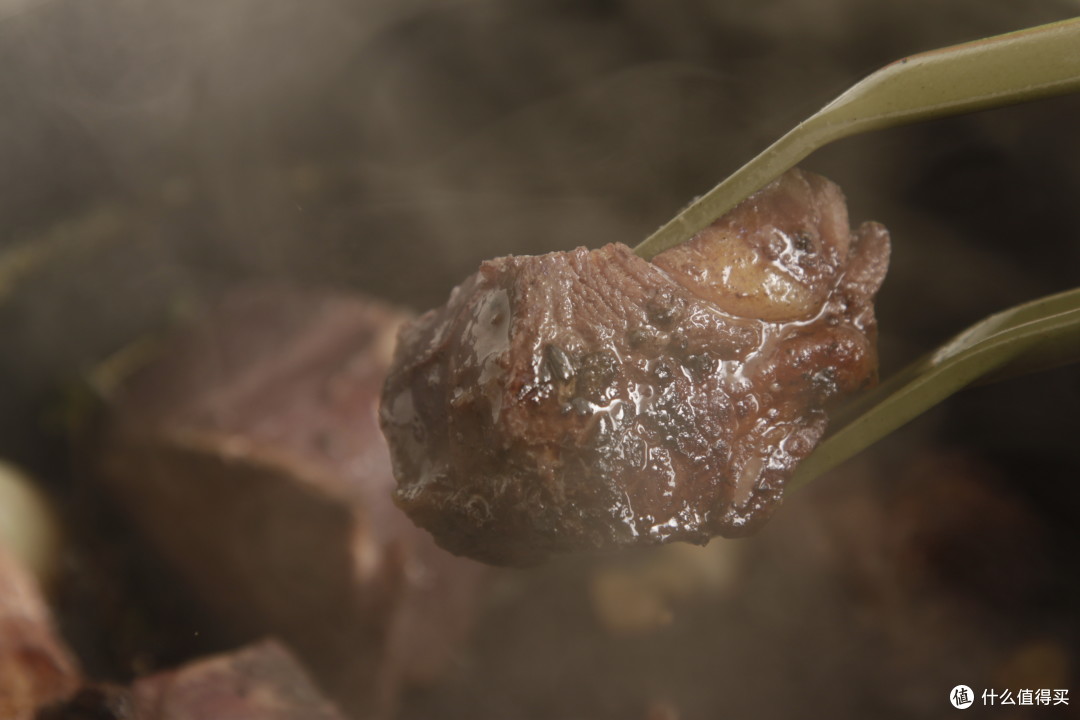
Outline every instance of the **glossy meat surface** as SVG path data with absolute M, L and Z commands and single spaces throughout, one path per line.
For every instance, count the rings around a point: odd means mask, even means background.
M 691 240 L 646 262 L 622 245 L 489 261 L 453 292 L 447 304 L 404 326 L 382 400 L 381 421 L 391 446 L 399 504 L 447 550 L 497 564 L 530 564 L 557 553 L 684 540 L 703 544 L 713 535 L 736 536 L 750 532 L 771 514 L 794 467 L 819 441 L 826 427 L 825 407 L 834 399 L 875 381 L 875 325 L 872 302 L 887 266 L 888 236 L 882 227 L 869 223 L 851 233 L 841 191 L 825 179 L 795 170 L 756 194 Z

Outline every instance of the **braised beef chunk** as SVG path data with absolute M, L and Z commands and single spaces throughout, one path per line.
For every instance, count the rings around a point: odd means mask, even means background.
M 447 304 L 404 326 L 383 396 L 380 419 L 391 446 L 399 504 L 447 550 L 497 564 L 530 564 L 556 553 L 684 540 L 703 544 L 713 535 L 736 536 L 752 531 L 771 514 L 793 469 L 817 444 L 825 429 L 827 404 L 876 380 L 875 327 L 872 302 L 887 265 L 888 237 L 883 227 L 867 223 L 852 234 L 840 189 L 822 178 L 794 170 L 756 194 L 688 242 L 647 262 L 619 244 L 532 257 L 506 257 L 489 261 L 453 292 Z
M 237 289 L 210 305 L 200 319 L 171 338 L 155 360 L 127 379 L 111 402 L 99 449 L 97 477 L 129 514 L 142 538 L 185 582 L 210 615 L 240 635 L 280 637 L 312 671 L 321 686 L 348 711 L 367 718 L 390 716 L 402 687 L 430 682 L 450 665 L 469 630 L 484 568 L 442 551 L 390 501 L 394 485 L 387 448 L 377 424 L 376 409 L 396 330 L 404 315 L 373 300 L 355 295 L 260 286 Z
M 285 648 L 272 639 L 230 653 L 203 659 L 176 670 L 141 679 L 132 688 L 133 705 L 140 720 L 199 720 L 207 718 L 238 720 L 345 720 L 345 715 L 321 694 L 302 667 Z

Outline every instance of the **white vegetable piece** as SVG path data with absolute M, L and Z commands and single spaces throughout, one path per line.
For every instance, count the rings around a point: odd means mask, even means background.
M 58 571 L 61 540 L 60 524 L 54 508 L 49 500 L 29 476 L 10 464 L 0 461 L 0 541 L 14 556 L 43 586 L 47 587 Z

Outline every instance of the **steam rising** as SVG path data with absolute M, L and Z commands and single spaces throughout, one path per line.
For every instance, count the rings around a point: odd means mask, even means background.
M 9 252 L 43 242 L 0 308 L 0 342 L 20 350 L 1 354 L 0 393 L 17 417 L 61 377 L 73 374 L 208 291 L 251 276 L 346 285 L 420 308 L 436 304 L 484 256 L 640 240 L 686 202 L 864 73 L 905 53 L 1075 14 L 1074 2 L 1048 0 L 995 9 L 975 0 L 871 6 L 851 0 L 786 0 L 748 5 L 690 0 L 670 4 L 641 0 L 529 1 L 471 0 L 0 0 L 0 275 Z M 956 251 L 988 311 L 1025 298 L 1040 282 L 1032 268 L 1009 268 L 1016 284 L 992 283 L 1003 262 L 974 243 L 970 247 L 901 196 L 928 176 L 915 151 L 885 142 L 868 153 L 857 140 L 810 163 L 845 186 L 857 217 L 883 217 L 902 241 L 897 268 L 926 266 L 918 253 Z M 1020 142 L 1036 120 L 997 124 L 978 117 L 950 125 L 963 144 L 1003 142 L 1009 148 L 999 172 L 1015 172 Z M 930 277 L 921 286 L 954 311 L 935 314 L 943 333 L 972 319 L 979 310 Z M 1062 132 L 1053 143 L 1029 142 L 1018 162 L 1035 178 L 1039 162 L 1078 152 L 1076 134 Z M 905 136 L 932 152 L 949 152 L 958 144 L 920 129 Z M 1074 170 L 1040 188 L 1065 197 L 1078 181 Z

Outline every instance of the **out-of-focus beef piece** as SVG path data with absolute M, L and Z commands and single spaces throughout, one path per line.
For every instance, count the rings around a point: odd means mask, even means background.
M 156 674 L 139 680 L 129 689 L 112 686 L 91 686 L 83 689 L 68 701 L 43 711 L 36 720 L 203 720 L 212 718 L 234 720 L 344 720 L 345 716 L 320 693 L 299 663 L 276 641 L 266 641 L 238 651 L 196 661 L 179 669 Z
M 38 587 L 27 571 L 17 563 L 4 546 L 0 543 L 0 719 L 27 720 L 33 717 L 38 707 L 65 697 L 75 689 L 80 681 L 78 668 L 70 653 L 54 632 L 50 614 Z
M 375 715 L 389 712 L 402 682 L 423 681 L 436 674 L 455 651 L 469 625 L 480 566 L 439 550 L 393 503 L 389 454 L 377 425 L 377 403 L 401 313 L 357 297 L 310 294 L 263 288 L 235 293 L 209 311 L 207 318 L 172 340 L 157 360 L 125 384 L 111 409 L 102 442 L 101 477 L 144 535 L 182 575 L 213 614 L 243 635 L 275 634 L 287 641 L 321 682 L 350 711 Z
M 770 515 L 794 466 L 814 448 L 825 430 L 827 404 L 876 380 L 875 327 L 872 302 L 887 265 L 888 235 L 871 222 L 851 233 L 841 191 L 822 178 L 794 170 L 756 194 L 687 243 L 645 262 L 623 245 L 489 261 L 453 292 L 447 304 L 404 326 L 383 397 L 380 420 L 391 445 L 399 504 L 447 550 L 497 564 L 528 564 L 560 552 L 685 540 L 704 544 L 713 535 L 737 536 L 751 531 Z
M 198 661 L 173 672 L 164 673 L 140 680 L 132 688 L 132 698 L 138 720 L 202 720 L 206 718 L 228 718 L 232 720 L 344 720 L 341 712 L 323 697 L 297 662 L 283 647 L 271 641 L 249 647 L 237 652 Z

